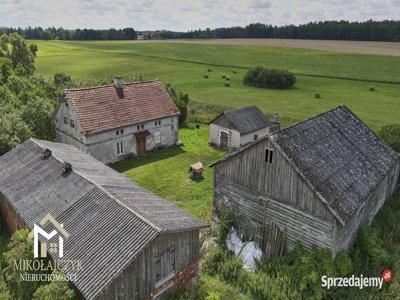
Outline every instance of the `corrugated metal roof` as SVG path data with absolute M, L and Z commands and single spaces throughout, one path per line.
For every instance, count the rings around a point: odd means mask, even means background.
M 106 166 L 89 155 L 70 145 L 30 139 L 13 150 L 0 157 L 0 191 L 8 200 L 15 211 L 24 221 L 30 230 L 37 223 L 49 212 L 58 222 L 63 223 L 70 236 L 65 242 L 64 259 L 82 260 L 83 271 L 77 272 L 77 279 L 74 284 L 87 299 L 92 299 L 118 274 L 126 267 L 137 254 L 162 231 L 175 231 L 195 229 L 206 226 L 203 222 L 139 186 L 123 175 Z M 63 175 L 63 161 L 69 162 L 72 166 L 72 172 Z M 43 159 L 42 154 L 45 149 L 51 150 L 52 154 L 49 158 Z

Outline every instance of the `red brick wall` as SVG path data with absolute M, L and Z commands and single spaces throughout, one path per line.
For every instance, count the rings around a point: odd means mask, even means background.
M 0 198 L 0 214 L 1 220 L 6 226 L 10 234 L 14 233 L 14 232 L 18 229 L 22 227 L 20 223 L 19 224 L 18 219 L 16 215 L 5 200 Z
M 167 286 L 171 285 L 170 289 L 178 288 L 183 287 L 192 287 L 196 285 L 197 283 L 199 260 L 196 260 L 189 265 L 184 269 L 181 271 L 174 277 L 160 286 L 156 289 L 152 290 L 152 292 L 144 299 L 146 300 L 150 300 L 154 299 L 152 295 L 157 295 L 159 292 L 164 290 Z

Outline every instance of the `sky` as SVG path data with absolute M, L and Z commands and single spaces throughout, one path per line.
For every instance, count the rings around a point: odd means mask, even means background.
M 45 27 L 52 26 L 71 29 L 80 28 L 93 28 L 98 29 L 132 27 L 136 30 L 154 30 L 163 29 L 177 31 L 186 31 L 201 28 L 212 28 L 232 26 L 243 26 L 251 23 L 258 22 L 276 25 L 300 24 L 312 21 L 335 20 L 363 21 L 371 19 L 378 20 L 392 19 L 400 20 L 400 0 L 204 0 L 200 1 L 186 0 L 47 0 L 0 0 L 0 26 L 16 27 L 39 26 Z

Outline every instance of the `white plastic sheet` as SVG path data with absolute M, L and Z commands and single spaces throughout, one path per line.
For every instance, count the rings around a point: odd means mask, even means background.
M 234 254 L 242 259 L 244 264 L 244 268 L 255 272 L 256 266 L 256 260 L 259 261 L 263 255 L 262 250 L 258 247 L 254 241 L 248 242 L 242 242 L 236 230 L 232 226 L 227 236 L 226 243 L 228 249 L 234 253 Z

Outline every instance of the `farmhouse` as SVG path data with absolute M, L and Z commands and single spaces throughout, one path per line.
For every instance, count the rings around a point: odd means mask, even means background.
M 282 244 L 274 245 L 275 241 L 286 240 L 287 248 L 292 248 L 298 240 L 308 249 L 314 246 L 330 248 L 334 255 L 346 248 L 352 243 L 360 225 L 370 223 L 387 198 L 393 194 L 398 183 L 400 163 L 399 155 L 384 143 L 356 116 L 346 106 L 340 106 L 332 110 L 267 136 L 213 164 L 215 174 L 214 209 L 213 218 L 217 219 L 223 211 L 233 214 L 236 228 L 244 239 L 255 240 L 269 256 L 274 256 L 282 250 Z
M 10 231 L 25 227 L 31 230 L 41 219 L 49 214 L 57 220 L 70 235 L 63 243 L 64 261 L 81 261 L 81 270 L 64 270 L 67 275 L 76 274 L 76 279 L 73 283 L 85 299 L 155 299 L 172 287 L 195 283 L 199 258 L 199 229 L 206 226 L 203 222 L 155 195 L 78 149 L 70 145 L 30 139 L 11 151 L 0 157 L 0 204 L 1 220 L 5 221 Z M 50 232 L 53 227 L 45 227 L 45 231 Z M 58 259 L 50 252 L 53 259 Z
M 149 81 L 124 84 L 121 78 L 114 78 L 114 84 L 80 89 L 65 90 L 65 97 L 56 114 L 56 127 L 57 141 L 62 143 L 71 144 L 90 154 L 99 160 L 106 163 L 114 162 L 130 155 L 140 155 L 155 148 L 174 145 L 178 137 L 178 123 L 179 111 L 160 81 Z
M 259 109 L 256 105 L 243 108 L 226 111 L 218 116 L 209 123 L 210 127 L 210 144 L 222 148 L 238 148 L 253 141 L 263 137 L 269 133 L 279 129 L 279 123 L 270 121 L 266 117 Z

